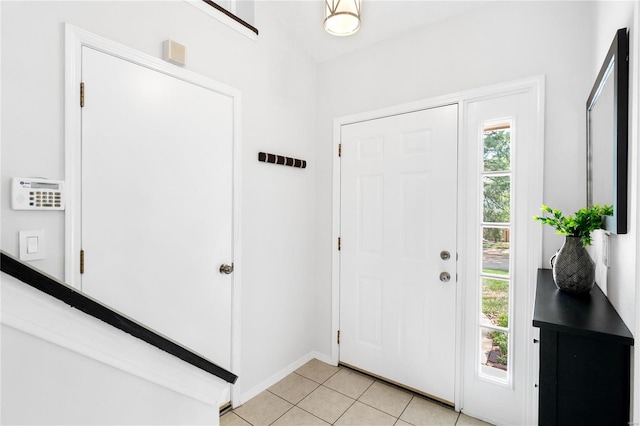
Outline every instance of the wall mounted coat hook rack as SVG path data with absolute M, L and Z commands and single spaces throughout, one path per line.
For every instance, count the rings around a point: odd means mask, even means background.
M 305 160 L 297 159 L 269 153 L 259 152 L 258 155 L 258 161 L 262 162 L 278 164 L 283 165 L 300 168 L 306 168 L 307 163 Z

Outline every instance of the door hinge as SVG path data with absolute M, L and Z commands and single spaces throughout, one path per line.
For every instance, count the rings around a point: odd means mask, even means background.
M 340 330 L 338 330 L 337 333 L 337 344 L 340 344 Z
M 341 249 L 341 237 L 338 237 L 338 251 L 342 250 Z
M 342 147 L 341 142 L 338 147 L 338 156 L 341 157 L 342 151 Z
M 81 82 L 80 85 L 80 106 L 83 107 L 84 107 L 85 95 L 85 89 L 84 82 Z
M 85 257 L 84 250 L 80 250 L 80 274 L 84 274 L 85 268 Z

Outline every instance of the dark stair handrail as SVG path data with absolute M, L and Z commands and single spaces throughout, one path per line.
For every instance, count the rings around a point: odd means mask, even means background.
M 238 376 L 206 359 L 194 352 L 167 338 L 160 335 L 141 324 L 123 315 L 103 304 L 85 295 L 74 288 L 19 260 L 0 249 L 0 267 L 1 271 L 85 313 L 148 343 L 188 363 L 213 375 L 229 383 L 234 384 Z

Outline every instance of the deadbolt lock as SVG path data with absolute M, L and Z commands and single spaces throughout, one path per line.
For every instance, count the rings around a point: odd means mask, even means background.
M 451 257 L 450 252 L 445 250 L 440 252 L 440 256 L 442 260 L 449 260 Z

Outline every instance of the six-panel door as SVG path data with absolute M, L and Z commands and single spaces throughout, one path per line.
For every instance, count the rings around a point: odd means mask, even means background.
M 457 141 L 458 117 L 457 104 L 341 126 L 342 153 L 341 162 L 340 361 L 451 403 L 454 399 L 455 359 L 456 292 Z

